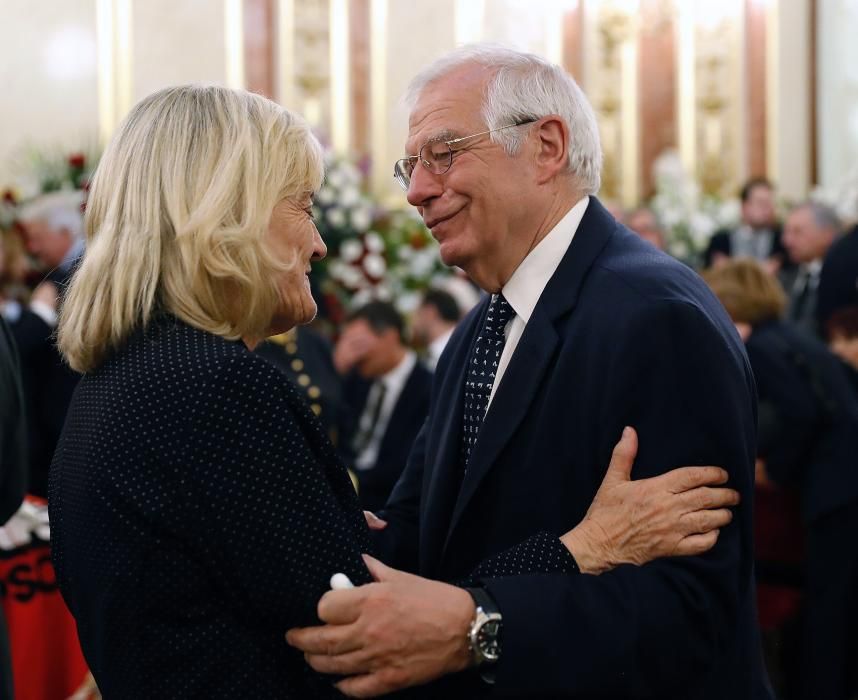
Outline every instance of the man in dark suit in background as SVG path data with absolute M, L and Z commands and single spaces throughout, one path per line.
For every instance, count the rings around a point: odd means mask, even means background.
M 26 480 L 26 450 L 25 409 L 20 380 L 20 369 L 14 341 L 4 320 L 0 317 L 0 527 L 16 512 L 24 496 Z M 13 700 L 13 691 L 7 633 L 2 610 L 0 606 L 0 700 Z
M 344 430 L 338 451 L 357 478 L 359 499 L 364 510 L 373 511 L 382 508 L 404 468 L 411 448 L 428 412 L 432 375 L 405 343 L 403 318 L 392 304 L 375 300 L 349 314 L 334 352 L 334 364 L 344 377 L 343 396 L 345 404 L 350 407 L 352 420 Z
M 28 408 L 29 460 L 28 492 L 41 497 L 47 497 L 47 474 L 72 395 L 79 378 L 63 361 L 56 347 L 54 336 L 58 311 L 68 283 L 83 252 L 83 193 L 62 191 L 40 196 L 23 206 L 18 218 L 25 233 L 27 250 L 39 260 L 47 273 L 45 279 L 35 290 L 29 306 L 11 326 L 20 352 L 24 392 Z
M 369 560 L 378 584 L 325 594 L 318 610 L 327 627 L 289 632 L 288 640 L 305 650 L 317 671 L 353 675 L 338 687 L 365 696 L 446 676 L 426 690 L 429 697 L 474 698 L 493 694 L 522 698 L 770 698 L 762 663 L 755 617 L 750 506 L 742 505 L 706 554 L 655 560 L 643 566 L 598 563 L 589 550 L 587 528 L 560 535 L 586 519 L 617 437 L 632 425 L 640 437 L 634 475 L 648 478 L 683 464 L 719 464 L 728 471 L 731 485 L 750 503 L 754 454 L 755 412 L 753 380 L 741 342 L 724 310 L 693 271 L 647 244 L 615 220 L 593 196 L 599 187 L 601 157 L 596 120 L 582 91 L 562 69 L 534 56 L 496 47 L 466 47 L 440 59 L 412 82 L 407 157 L 396 165 L 397 176 L 440 245 L 443 262 L 461 267 L 490 295 L 460 323 L 438 364 L 429 414 L 402 477 L 382 514 L 389 524 L 377 533 L 380 558 L 401 568 L 415 567 L 421 577 L 400 573 Z M 469 582 L 471 593 L 426 579 Z
M 825 258 L 820 275 L 817 293 L 817 305 L 816 314 L 819 327 L 824 329 L 832 314 L 839 309 L 858 305 L 858 224 L 853 229 L 833 244 Z
M 821 330 L 816 320 L 817 295 L 824 258 L 841 231 L 841 224 L 835 211 L 826 205 L 815 202 L 805 202 L 792 209 L 785 222 L 782 240 L 791 262 L 795 266 L 790 274 L 781 274 L 781 281 L 788 295 L 787 319 L 813 335 L 819 335 Z
M 786 253 L 781 242 L 781 232 L 776 220 L 774 188 L 766 178 L 756 177 L 749 180 L 740 190 L 741 208 L 741 223 L 736 229 L 718 231 L 712 237 L 704 254 L 704 267 L 716 265 L 722 260 L 733 257 L 751 257 L 765 263 L 770 273 L 775 274 L 787 261 Z

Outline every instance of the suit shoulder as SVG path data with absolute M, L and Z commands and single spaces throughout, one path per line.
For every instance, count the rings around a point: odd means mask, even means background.
M 593 282 L 619 294 L 625 293 L 627 301 L 636 298 L 642 302 L 669 301 L 697 303 L 720 306 L 708 287 L 694 270 L 685 264 L 645 243 L 625 237 L 609 247 L 594 265 L 596 273 Z
M 247 384 L 251 386 L 261 382 L 272 383 L 279 377 L 277 370 L 261 357 L 255 355 L 240 341 L 233 341 L 191 326 L 171 317 L 155 319 L 145 330 L 135 334 L 123 348 L 108 359 L 106 363 L 94 373 L 94 379 L 103 374 L 106 378 L 120 378 L 127 387 L 157 384 L 167 392 L 172 384 L 176 390 L 187 392 L 190 387 L 214 384 Z

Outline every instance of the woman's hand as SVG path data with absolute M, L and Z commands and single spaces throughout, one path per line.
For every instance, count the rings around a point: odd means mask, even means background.
M 719 529 L 732 521 L 732 512 L 727 508 L 739 504 L 739 494 L 734 489 L 714 488 L 727 482 L 729 474 L 721 468 L 711 466 L 678 468 L 656 477 L 631 481 L 631 470 L 637 451 L 637 435 L 634 429 L 627 427 L 615 448 L 606 475 L 583 521 L 560 539 L 573 555 L 582 573 L 599 574 L 622 564 L 641 565 L 661 557 L 698 555 L 708 550 L 718 541 Z

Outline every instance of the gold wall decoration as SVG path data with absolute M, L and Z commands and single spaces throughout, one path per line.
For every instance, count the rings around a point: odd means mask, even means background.
M 744 7 L 742 0 L 719 0 L 717 8 L 710 3 L 697 3 L 695 15 L 695 53 L 694 64 L 696 89 L 693 97 L 695 113 L 695 173 L 702 188 L 707 194 L 729 196 L 735 193 L 746 173 L 743 113 L 745 108 L 743 59 Z
M 621 2 L 608 0 L 595 7 L 591 20 L 595 23 L 589 34 L 596 47 L 594 55 L 598 58 L 587 73 L 587 91 L 598 116 L 604 156 L 601 193 L 606 198 L 633 205 L 638 196 L 637 159 L 638 155 L 637 82 L 636 34 L 638 29 L 636 18 L 636 2 Z
M 295 82 L 294 97 L 297 108 L 307 119 L 311 125 L 327 133 L 329 129 L 330 119 L 330 94 L 328 90 L 330 83 L 330 9 L 328 0 L 294 0 L 293 11 L 294 50 L 293 59 Z
M 96 0 L 96 16 L 99 134 L 100 142 L 106 144 L 119 122 L 132 106 L 132 45 L 133 29 L 131 7 L 131 0 Z

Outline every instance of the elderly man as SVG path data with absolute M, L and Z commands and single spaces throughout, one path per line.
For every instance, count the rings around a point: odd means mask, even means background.
M 68 281 L 83 252 L 83 216 L 81 208 L 84 193 L 63 191 L 40 196 L 24 206 L 17 217 L 25 232 L 27 249 L 41 262 L 47 273 L 45 279 L 34 291 L 28 308 L 11 325 L 20 352 L 24 390 L 28 408 L 29 446 L 29 467 L 28 492 L 44 497 L 47 493 L 47 475 L 52 457 L 78 377 L 63 361 L 56 348 L 53 336 L 57 321 L 58 308 Z
M 797 267 L 789 277 L 782 276 L 782 280 L 789 296 L 787 315 L 788 319 L 808 331 L 815 334 L 820 332 L 816 319 L 817 296 L 823 262 L 828 251 L 840 233 L 841 224 L 835 211 L 827 205 L 815 202 L 806 202 L 793 208 L 786 219 L 783 235 L 783 244 L 787 251 L 790 259 Z
M 602 480 L 614 440 L 628 424 L 640 432 L 635 476 L 651 477 L 683 464 L 720 464 L 729 472 L 731 485 L 749 499 L 754 451 L 755 411 L 752 376 L 741 343 L 722 307 L 691 270 L 654 249 L 614 220 L 594 196 L 599 187 L 601 156 L 596 119 L 582 92 L 567 73 L 535 56 L 496 47 L 461 48 L 430 66 L 410 86 L 409 138 L 395 174 L 439 243 L 444 263 L 461 266 L 490 295 L 459 324 L 437 367 L 430 412 L 401 479 L 382 514 L 388 525 L 377 533 L 380 557 L 402 568 L 413 561 L 422 577 L 468 583 L 470 592 L 393 570 L 368 559 L 378 583 L 324 595 L 318 608 L 325 627 L 289 631 L 288 640 L 306 651 L 311 666 L 324 672 L 354 675 L 338 684 L 348 694 L 367 696 L 445 676 L 427 689 L 427 697 L 474 698 L 490 694 L 524 698 L 769 698 L 755 622 L 750 509 L 741 507 L 706 554 L 656 560 L 642 566 L 594 567 L 580 541 L 564 548 L 556 537 L 584 518 Z

